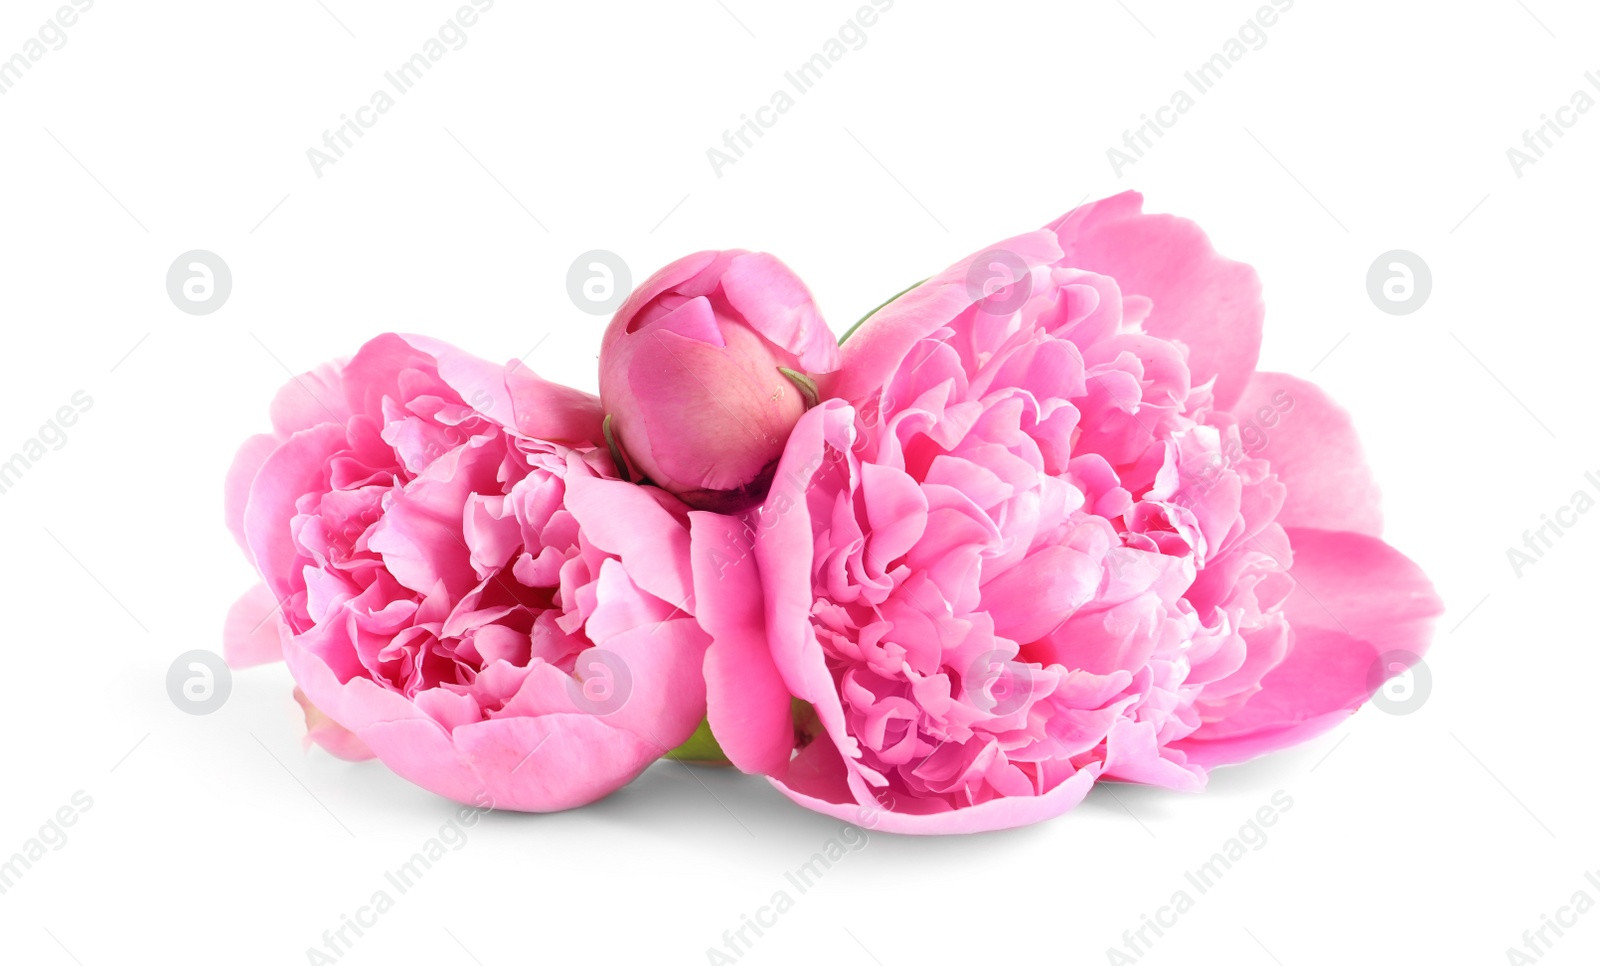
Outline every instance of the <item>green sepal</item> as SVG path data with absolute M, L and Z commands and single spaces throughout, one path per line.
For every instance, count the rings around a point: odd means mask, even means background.
M 686 763 L 724 765 L 732 764 L 712 734 L 708 721 L 703 718 L 695 731 L 683 744 L 667 752 L 664 757 Z

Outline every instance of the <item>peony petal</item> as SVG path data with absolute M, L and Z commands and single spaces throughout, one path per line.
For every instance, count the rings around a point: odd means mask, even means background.
M 578 473 L 569 473 L 566 479 L 568 508 L 578 521 L 586 538 L 595 546 L 621 558 L 630 576 L 640 587 L 672 605 L 693 613 L 689 534 L 645 488 L 616 480 L 605 480 Z
M 969 271 L 978 260 L 997 250 L 1013 253 L 1028 269 L 1047 265 L 1061 257 L 1061 249 L 1053 233 L 1040 230 L 1008 239 L 966 258 L 904 294 L 876 312 L 844 341 L 839 372 L 818 381 L 820 396 L 862 402 L 888 382 L 892 373 L 920 339 L 927 337 L 982 299 L 986 294 L 969 283 Z
M 740 520 L 698 510 L 690 514 L 697 619 L 713 639 L 704 659 L 707 715 L 713 734 L 731 763 L 748 773 L 776 774 L 787 765 L 795 743 L 790 694 L 774 664 L 768 644 L 763 605 L 764 594 L 751 543 Z
M 344 445 L 345 429 L 337 423 L 324 423 L 293 434 L 265 460 L 252 482 L 242 518 L 242 527 L 255 564 L 274 596 L 280 600 L 303 588 L 298 566 L 299 556 L 289 526 L 300 497 L 319 488 L 327 473 L 327 463 Z
M 1159 743 L 1156 725 L 1152 722 L 1122 718 L 1113 723 L 1106 738 L 1106 752 L 1102 778 L 1153 785 L 1179 791 L 1201 791 L 1206 783 L 1206 772 L 1197 765 L 1185 763 L 1183 752 L 1163 749 Z
M 1283 607 L 1294 634 L 1287 659 L 1262 679 L 1262 690 L 1250 697 L 1241 710 L 1221 720 L 1207 723 L 1174 746 L 1187 754 L 1189 760 L 1205 766 L 1237 762 L 1314 737 L 1341 722 L 1374 693 L 1373 666 L 1381 655 L 1399 650 L 1420 657 L 1428 649 L 1435 619 L 1444 609 L 1430 582 L 1415 563 L 1381 541 L 1362 534 L 1296 528 L 1288 531 L 1295 558 L 1290 572 L 1297 585 Z
M 840 354 L 835 338 L 818 310 L 809 291 L 799 277 L 774 256 L 764 253 L 745 253 L 733 259 L 721 277 L 724 292 L 733 308 L 762 336 L 798 357 L 804 371 L 815 375 L 834 371 L 839 366 Z
M 550 714 L 537 717 L 501 717 L 456 728 L 452 752 L 474 776 L 474 780 L 493 808 L 543 812 L 576 807 L 597 800 L 630 782 L 669 749 L 608 725 L 601 719 L 589 714 Z
M 596 446 L 604 448 L 603 420 L 604 414 L 597 396 L 542 379 L 519 362 L 508 364 L 505 379 L 510 396 L 515 430 L 525 436 L 575 447 Z
M 633 329 L 633 319 L 639 310 L 667 291 L 691 279 L 718 259 L 720 253 L 714 250 L 706 250 L 678 259 L 659 270 L 634 289 L 618 310 L 610 327 L 606 330 L 607 342 L 615 342 Z M 616 325 L 617 320 L 623 320 L 623 325 Z
M 1089 764 L 1041 795 L 998 798 L 966 808 L 920 813 L 897 810 L 897 806 L 923 804 L 927 802 L 859 801 L 846 783 L 844 766 L 833 744 L 819 740 L 807 748 L 784 778 L 768 778 L 772 785 L 797 804 L 871 831 L 918 835 L 959 834 L 998 830 L 1028 825 L 1063 814 L 1079 804 L 1087 795 L 1099 772 L 1099 763 Z
M 279 445 L 279 438 L 270 434 L 260 434 L 248 438 L 238 451 L 226 477 L 224 493 L 225 520 L 236 541 L 247 556 L 251 556 L 244 528 L 243 520 L 251 485 L 262 466 Z
M 1259 280 L 1252 266 L 1220 257 L 1196 223 L 1170 215 L 1142 214 L 1142 195 L 1130 191 L 1074 209 L 1048 226 L 1058 238 L 1066 265 L 1113 277 L 1125 296 L 1148 296 L 1152 304 L 1143 329 L 1152 335 L 1181 342 L 1190 349 L 1189 367 L 1197 384 L 1216 376 L 1215 404 L 1224 410 L 1240 397 L 1256 365 L 1261 342 L 1264 313 Z
M 1027 645 L 1048 635 L 1094 594 L 1101 578 L 1100 567 L 1090 556 L 1058 544 L 1037 551 L 982 586 L 981 608 L 994 616 L 995 634 Z
M 293 689 L 293 697 L 300 706 L 304 715 L 307 731 L 304 741 L 305 748 L 315 743 L 336 757 L 353 762 L 372 759 L 375 755 L 354 733 L 347 730 L 314 706 L 299 687 Z
M 833 740 L 853 750 L 855 740 L 848 735 L 843 706 L 810 620 L 813 601 L 811 569 L 814 556 L 811 515 L 807 500 L 795 500 L 786 488 L 771 493 L 756 519 L 762 537 L 755 543 L 755 559 L 764 587 L 765 620 L 773 660 L 790 694 L 809 702 Z M 839 400 L 828 400 L 807 412 L 796 425 L 777 471 L 778 480 L 809 481 L 820 468 L 828 465 L 823 453 L 826 439 L 838 439 L 854 422 L 854 409 Z
M 420 335 L 406 334 L 401 337 L 411 346 L 435 358 L 439 378 L 473 409 L 503 426 L 515 426 L 511 395 L 506 386 L 507 367 L 476 357 L 440 340 Z
M 325 422 L 345 423 L 352 414 L 346 402 L 341 363 L 331 362 L 295 376 L 278 391 L 270 406 L 270 414 L 275 436 L 280 440 L 299 432 Z
M 1287 489 L 1287 497 L 1275 520 L 1283 526 L 1355 532 L 1377 537 L 1382 529 L 1379 489 L 1369 470 L 1349 414 L 1315 385 L 1285 374 L 1257 372 L 1232 410 L 1240 425 L 1242 445 L 1248 455 L 1268 460 L 1274 473 Z
M 462 803 L 475 803 L 484 796 L 484 785 L 457 756 L 449 734 L 435 721 L 400 694 L 385 689 L 364 678 L 356 676 L 343 685 L 327 664 L 293 637 L 285 634 L 284 656 L 295 679 L 308 701 L 337 723 L 353 733 L 396 774 L 431 791 Z
M 223 652 L 229 667 L 240 669 L 283 660 L 280 636 L 281 608 L 265 583 L 258 583 L 238 599 L 229 609 L 223 630 Z
M 620 679 L 619 669 L 626 674 L 628 691 L 615 711 L 606 706 L 600 715 L 608 729 L 635 734 L 644 742 L 659 747 L 657 757 L 688 739 L 706 714 L 706 686 L 702 668 L 710 637 L 691 617 L 686 616 L 635 628 L 609 640 L 604 646 L 587 649 L 578 658 L 579 668 L 604 666 L 606 673 Z

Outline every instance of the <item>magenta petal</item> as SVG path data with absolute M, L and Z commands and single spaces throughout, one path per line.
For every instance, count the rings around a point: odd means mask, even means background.
M 1415 563 L 1381 541 L 1362 534 L 1296 528 L 1287 532 L 1295 554 L 1291 573 L 1297 584 L 1284 606 L 1294 637 L 1287 659 L 1263 678 L 1261 688 L 1235 713 L 1219 721 L 1208 722 L 1174 746 L 1186 753 L 1189 760 L 1206 766 L 1236 762 L 1309 739 L 1338 724 L 1374 693 L 1373 667 L 1381 655 L 1397 651 L 1421 657 L 1430 645 L 1434 621 L 1444 608 L 1429 581 Z
M 1232 410 L 1240 422 L 1242 443 L 1249 455 L 1269 460 L 1273 472 L 1286 487 L 1287 497 L 1275 520 L 1283 526 L 1357 532 L 1377 537 L 1382 529 L 1379 489 L 1369 470 L 1350 416 L 1317 386 L 1286 374 L 1257 372 Z
M 1252 266 L 1220 257 L 1196 223 L 1166 214 L 1141 214 L 1143 196 L 1131 191 L 1077 208 L 1049 225 L 1059 238 L 1064 264 L 1113 277 L 1125 296 L 1147 296 L 1153 304 L 1143 326 L 1148 334 L 1185 343 L 1191 351 L 1189 365 L 1195 384 L 1216 376 L 1215 399 L 1219 408 L 1227 408 L 1240 396 L 1255 367 L 1260 348 L 1264 315 L 1259 280 Z

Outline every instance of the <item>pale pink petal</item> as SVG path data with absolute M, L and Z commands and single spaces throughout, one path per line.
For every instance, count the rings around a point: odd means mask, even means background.
M 281 442 L 276 436 L 269 434 L 261 434 L 248 438 L 238 451 L 226 477 L 224 491 L 224 506 L 225 520 L 238 545 L 244 550 L 247 556 L 251 556 L 243 521 L 251 485 L 260 469 Z
M 1206 766 L 1236 762 L 1305 740 L 1332 727 L 1359 708 L 1374 692 L 1373 669 L 1381 654 L 1400 651 L 1421 658 L 1431 641 L 1434 620 L 1444 609 L 1432 586 L 1417 565 L 1381 541 L 1362 534 L 1296 528 L 1288 531 L 1295 558 L 1291 573 L 1298 585 L 1284 607 L 1294 635 L 1287 659 L 1262 679 L 1262 690 L 1251 696 L 1239 712 L 1207 724 L 1176 745 L 1193 761 Z M 1384 670 L 1379 680 L 1393 673 Z
M 283 659 L 280 631 L 282 625 L 281 608 L 264 582 L 258 583 L 238 599 L 230 608 L 226 618 L 223 633 L 223 654 L 230 667 L 240 669 L 278 661 Z
M 1192 221 L 1165 214 L 1141 214 L 1143 196 L 1130 191 L 1074 209 L 1048 226 L 1059 239 L 1064 264 L 1113 277 L 1125 296 L 1147 296 L 1153 304 L 1143 326 L 1149 334 L 1184 343 L 1191 351 L 1189 366 L 1196 384 L 1216 376 L 1215 399 L 1219 408 L 1226 408 L 1239 398 L 1256 364 L 1261 342 L 1264 314 L 1259 280 L 1252 266 L 1218 256 L 1202 230 Z
M 314 706 L 299 687 L 293 689 L 294 700 L 301 706 L 305 719 L 307 731 L 303 743 L 308 748 L 313 742 L 335 756 L 348 761 L 364 761 L 374 757 L 373 753 L 354 733 L 347 730 Z
M 343 427 L 334 423 L 324 423 L 293 434 L 267 458 L 253 480 L 243 516 L 242 526 L 256 565 L 274 596 L 282 600 L 304 585 L 297 568 L 299 557 L 289 526 L 299 497 L 318 488 L 328 472 L 327 461 L 344 446 L 345 434 Z
M 1283 526 L 1352 531 L 1377 537 L 1382 531 L 1379 489 L 1370 472 L 1349 414 L 1315 385 L 1285 374 L 1256 372 L 1232 412 L 1241 425 L 1241 442 L 1248 455 L 1270 461 L 1272 471 L 1286 487 L 1287 497 L 1275 520 Z
M 772 785 L 797 804 L 873 832 L 918 835 L 964 834 L 1025 826 L 1061 815 L 1080 804 L 1093 786 L 1101 766 L 1096 762 L 1078 771 L 1041 795 L 998 798 L 971 807 L 928 812 L 908 812 L 903 809 L 927 804 L 913 801 L 880 802 L 869 797 L 865 803 L 857 799 L 845 781 L 845 771 L 831 743 L 815 742 L 783 778 L 768 778 Z

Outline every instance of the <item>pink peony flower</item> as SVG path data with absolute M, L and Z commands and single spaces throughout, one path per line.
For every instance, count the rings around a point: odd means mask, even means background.
M 700 667 L 707 638 L 693 618 L 686 509 L 667 494 L 618 480 L 603 444 L 597 399 L 542 381 L 523 368 L 493 365 L 431 340 L 389 334 L 368 342 L 352 359 L 295 378 L 272 405 L 274 432 L 246 441 L 228 478 L 228 524 L 265 581 L 229 614 L 226 648 L 235 667 L 286 658 L 307 716 L 308 737 L 344 758 L 376 755 L 402 777 L 456 801 L 537 812 L 577 806 L 614 791 L 691 734 L 704 715 Z
M 838 366 L 839 349 L 804 285 L 787 267 L 770 255 L 735 250 L 700 252 L 675 261 L 652 276 L 629 296 L 606 330 L 601 349 L 600 390 L 613 441 L 636 471 L 694 506 L 731 512 L 748 508 L 763 497 L 790 431 L 810 403 L 815 403 L 813 375 L 830 372 Z
M 1353 712 L 1392 671 L 1390 652 L 1423 653 L 1441 605 L 1419 568 L 1380 540 L 1377 495 L 1347 415 L 1310 383 L 1255 370 L 1264 313 L 1254 270 L 1219 257 L 1194 223 L 1142 212 L 1132 192 L 1077 209 L 1051 225 L 964 260 L 883 308 L 845 343 L 841 370 L 820 382 L 824 402 L 798 420 L 763 504 L 739 518 L 691 512 L 697 615 L 714 640 L 705 657 L 709 722 L 728 757 L 745 771 L 764 773 L 793 801 L 848 821 L 869 808 L 881 830 L 915 833 L 967 832 L 1026 824 L 1072 808 L 1100 778 L 1198 790 L 1209 766 L 1240 761 L 1317 735 Z

